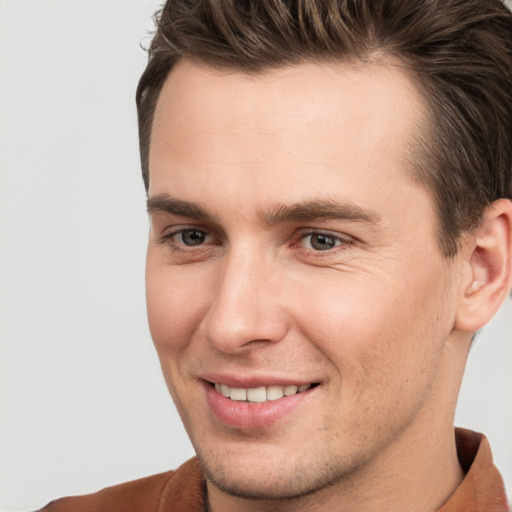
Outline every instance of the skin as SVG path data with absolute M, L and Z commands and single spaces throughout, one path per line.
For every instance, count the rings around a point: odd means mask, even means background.
M 147 257 L 147 299 L 150 328 L 169 390 L 207 474 L 210 510 L 436 511 L 462 480 L 453 439 L 453 416 L 473 326 L 456 327 L 471 274 L 467 251 L 450 260 L 443 258 L 435 235 L 436 219 L 431 194 L 412 179 L 408 163 L 413 137 L 424 120 L 424 103 L 408 74 L 391 64 L 303 64 L 254 76 L 212 70 L 185 60 L 177 64 L 167 79 L 157 104 L 151 142 L 149 199 L 151 226 Z M 320 384 L 295 408 L 274 424 L 256 428 L 232 428 L 219 421 L 212 413 L 205 396 L 204 375 L 258 376 L 270 382 L 279 378 Z M 295 205 L 296 215 L 280 216 L 284 206 Z M 322 233 L 333 246 L 318 244 Z M 199 238 L 199 245 L 186 245 Z

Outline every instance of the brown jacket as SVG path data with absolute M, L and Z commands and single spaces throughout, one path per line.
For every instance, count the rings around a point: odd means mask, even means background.
M 66 498 L 52 502 L 42 509 L 41 512 L 205 512 L 205 484 L 203 475 L 197 459 L 193 458 L 181 466 L 178 470 L 167 472 L 108 488 L 94 494 Z M 459 459 L 466 476 L 461 484 L 450 498 L 437 512 L 508 512 L 509 510 L 501 477 L 492 460 L 492 456 L 488 441 L 483 435 L 465 429 L 456 429 L 456 440 Z

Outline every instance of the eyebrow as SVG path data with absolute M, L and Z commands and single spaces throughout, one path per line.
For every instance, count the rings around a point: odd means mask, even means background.
M 381 219 L 380 215 L 376 212 L 370 209 L 364 208 L 352 203 L 340 203 L 334 200 L 328 199 L 321 199 L 287 205 L 283 204 L 275 206 L 271 210 L 260 215 L 263 221 L 267 224 L 272 225 L 289 222 L 303 222 L 319 220 L 343 220 L 368 223 L 369 224 L 378 224 Z
M 258 214 L 261 221 L 269 226 L 290 222 L 305 222 L 319 220 L 342 220 L 372 224 L 378 224 L 382 218 L 378 213 L 370 209 L 364 208 L 352 203 L 340 203 L 331 199 L 321 199 L 289 204 L 279 204 L 274 206 L 269 210 Z M 147 210 L 149 214 L 160 212 L 186 217 L 197 220 L 214 223 L 219 223 L 217 217 L 211 214 L 200 204 L 174 198 L 166 194 L 161 194 L 148 198 L 147 203 Z
M 159 194 L 147 199 L 147 212 L 150 214 L 161 212 L 167 213 L 190 218 L 202 221 L 210 221 L 212 222 L 216 220 L 205 208 L 198 204 L 170 197 L 166 194 Z

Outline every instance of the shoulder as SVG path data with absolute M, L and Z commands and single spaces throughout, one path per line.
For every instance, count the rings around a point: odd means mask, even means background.
M 174 478 L 178 471 L 169 471 L 107 488 L 92 494 L 63 498 L 51 502 L 38 512 L 102 512 L 106 511 L 113 512 L 153 512 L 158 510 L 163 491 Z
M 51 502 L 38 512 L 156 512 L 165 510 L 167 512 L 200 512 L 204 511 L 205 495 L 205 483 L 203 473 L 198 460 L 195 456 L 176 470 L 162 473 L 103 489 L 97 493 L 60 499 Z

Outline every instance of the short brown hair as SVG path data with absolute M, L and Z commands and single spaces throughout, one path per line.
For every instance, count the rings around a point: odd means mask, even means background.
M 438 213 L 440 246 L 447 258 L 456 254 L 461 233 L 478 225 L 485 207 L 498 198 L 512 198 L 512 16 L 501 0 L 168 0 L 156 17 L 157 30 L 149 49 L 149 61 L 137 88 L 140 150 L 144 182 L 147 190 L 149 183 L 149 148 L 154 111 L 163 83 L 175 63 L 182 58 L 194 59 L 215 68 L 254 73 L 307 61 L 359 59 L 365 60 L 378 53 L 401 63 L 412 73 L 429 109 L 429 128 L 415 160 L 414 175 L 432 191 Z

